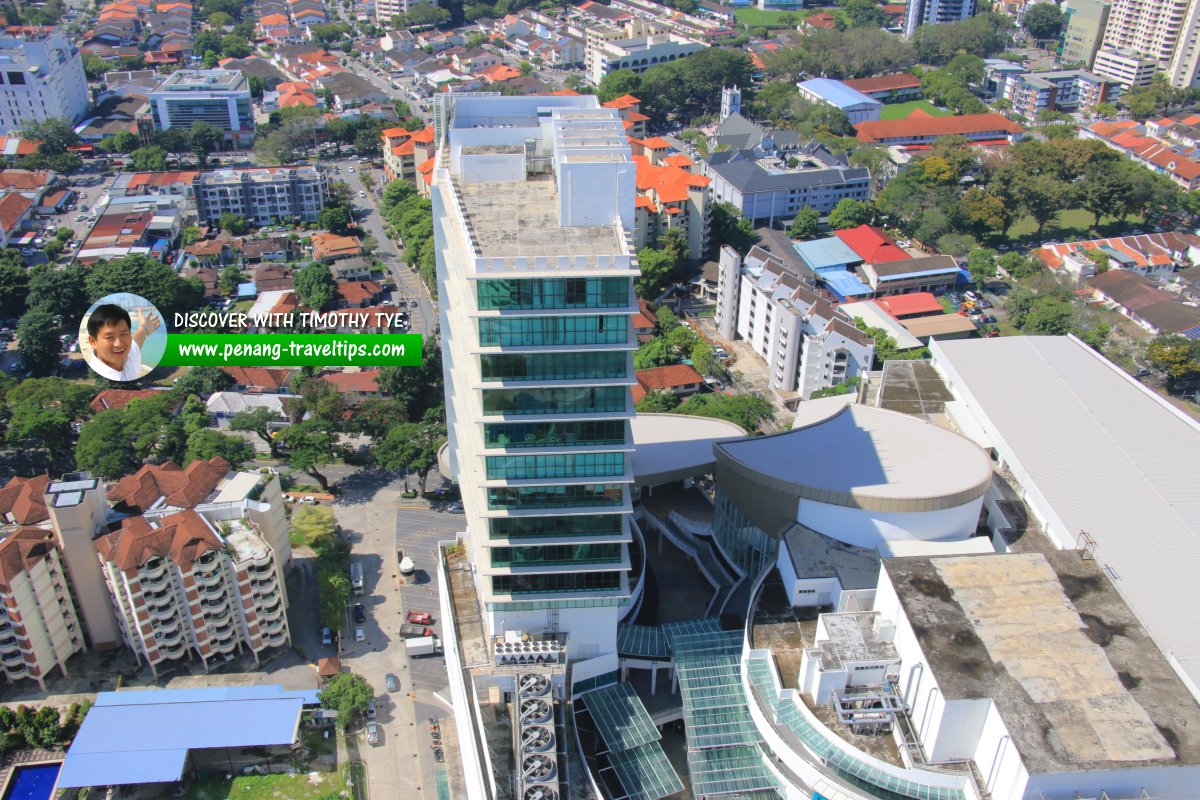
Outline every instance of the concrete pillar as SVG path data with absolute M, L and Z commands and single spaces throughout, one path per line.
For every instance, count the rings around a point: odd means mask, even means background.
M 656 662 L 651 669 L 651 694 L 656 694 L 656 686 L 658 666 Z

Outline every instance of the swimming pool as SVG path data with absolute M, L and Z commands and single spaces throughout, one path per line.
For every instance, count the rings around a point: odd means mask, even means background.
M 4 795 L 4 800 L 49 800 L 61 767 L 61 762 L 53 763 L 21 766 L 15 767 L 9 780 L 7 789 Z

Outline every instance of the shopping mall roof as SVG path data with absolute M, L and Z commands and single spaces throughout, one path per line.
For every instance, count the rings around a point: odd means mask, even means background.
M 718 462 L 775 490 L 830 504 L 890 511 L 924 511 L 955 507 L 981 496 L 991 482 L 992 462 L 978 446 L 963 436 L 903 414 L 848 402 L 848 395 L 801 403 L 792 431 L 717 445 Z
M 659 800 L 682 791 L 684 786 L 667 759 L 660 743 L 662 736 L 636 692 L 629 683 L 614 683 L 582 695 L 588 712 L 608 750 L 607 756 L 625 792 L 624 800 Z
M 279 685 L 256 686 L 170 690 L 138 690 L 99 693 L 67 753 L 57 784 L 58 789 L 174 782 L 180 780 L 191 749 L 200 749 L 291 745 L 297 734 L 302 707 L 319 703 L 314 691 L 286 691 Z
M 1028 495 L 1043 498 L 1037 513 L 1045 515 L 1047 531 L 1061 547 L 1076 548 L 1082 531 L 1094 542 L 1094 557 L 1116 577 L 1120 592 L 1162 650 L 1177 661 L 1195 684 L 1200 684 L 1200 626 L 1191 623 L 1200 615 L 1200 595 L 1194 589 L 1200 560 L 1200 426 L 1074 337 L 1018 337 L 930 342 L 935 364 L 953 389 L 983 423 L 998 450 L 1020 474 Z

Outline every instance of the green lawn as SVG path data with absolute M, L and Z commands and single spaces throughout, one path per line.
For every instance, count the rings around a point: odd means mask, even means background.
M 804 17 L 803 8 L 795 11 L 782 11 L 764 10 L 755 8 L 735 9 L 735 17 L 738 22 L 749 27 L 782 28 L 792 28 L 799 24 Z M 783 21 L 779 20 L 782 15 L 788 15 Z
M 230 781 L 217 778 L 193 785 L 184 796 L 184 800 L 313 800 L 345 788 L 339 774 L 317 772 L 295 775 L 274 774 L 265 776 L 239 776 Z
M 1135 228 L 1142 228 L 1146 222 L 1139 216 L 1130 216 L 1124 224 L 1114 218 L 1102 217 L 1098 227 L 1093 227 L 1094 217 L 1091 213 L 1082 209 L 1072 209 L 1060 213 L 1056 220 L 1049 221 L 1038 238 L 1043 239 L 1058 239 L 1064 241 L 1121 235 Z M 1026 238 L 1033 238 L 1037 227 L 1035 222 L 1030 216 L 1016 221 L 1009 229 L 1005 237 L 1009 242 L 1015 244 Z
M 881 111 L 881 120 L 894 120 L 906 118 L 914 109 L 920 109 L 934 117 L 949 116 L 953 113 L 948 110 L 938 108 L 928 101 L 924 100 L 915 100 L 901 103 L 886 104 Z

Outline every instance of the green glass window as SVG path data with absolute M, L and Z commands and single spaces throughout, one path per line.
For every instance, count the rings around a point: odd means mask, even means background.
M 492 586 L 494 594 L 558 593 L 618 590 L 621 586 L 621 572 L 596 572 L 538 575 L 509 575 L 492 577 Z
M 560 278 L 481 280 L 476 282 L 478 306 L 481 310 L 561 309 L 576 308 L 620 308 L 630 305 L 631 278 L 613 277 L 596 278 Z
M 618 477 L 624 474 L 624 453 L 586 453 L 581 454 L 513 456 L 490 456 L 486 458 L 486 472 L 488 480 L 514 480 L 583 477 Z
M 490 537 L 499 539 L 538 538 L 551 538 L 577 536 L 622 535 L 622 514 L 589 514 L 577 516 L 492 518 L 488 520 Z
M 630 325 L 628 316 L 618 315 L 576 315 L 570 316 L 484 318 L 479 320 L 480 346 L 493 346 L 510 347 L 609 344 L 623 344 L 628 341 Z
M 507 389 L 485 390 L 482 397 L 483 409 L 485 415 L 511 414 L 519 415 L 608 412 L 625 411 L 630 396 L 628 387 L 621 386 L 603 387 L 579 387 L 551 389 Z
M 493 354 L 481 356 L 481 373 L 483 381 L 583 380 L 614 379 L 629 376 L 629 357 L 625 352 L 594 351 L 585 352 L 532 353 L 528 354 Z
M 492 566 L 505 567 L 570 564 L 575 563 L 589 564 L 618 562 L 622 561 L 622 543 L 598 543 L 594 544 L 509 547 L 492 548 L 490 552 Z
M 619 484 L 584 484 L 584 485 L 488 488 L 488 507 L 493 510 L 510 509 L 545 509 L 599 506 L 621 506 L 624 502 L 624 487 Z
M 621 420 L 600 420 L 583 422 L 513 423 L 490 423 L 484 425 L 485 443 L 488 448 L 519 448 L 625 444 L 625 423 Z

